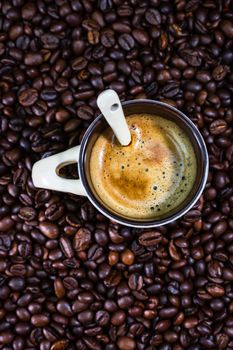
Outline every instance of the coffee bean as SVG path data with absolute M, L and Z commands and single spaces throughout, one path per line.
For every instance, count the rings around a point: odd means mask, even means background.
M 54 281 L 54 290 L 57 297 L 58 299 L 59 297 L 59 299 L 64 297 L 65 295 L 65 289 L 61 279 L 60 278 L 56 278 Z
M 227 229 L 227 225 L 226 221 L 222 220 L 220 221 L 214 225 L 213 230 L 213 232 L 215 236 L 219 236 L 223 234 Z
M 141 276 L 137 273 L 133 274 L 132 274 L 129 278 L 128 282 L 129 286 L 132 290 L 138 290 L 142 289 L 143 285 L 143 277 Z
M 134 38 L 139 44 L 144 45 L 148 45 L 150 39 L 149 36 L 146 31 L 145 31 L 141 29 L 137 29 L 133 30 L 132 34 Z
M 221 65 L 220 65 L 216 67 L 215 67 L 212 73 L 213 78 L 217 81 L 220 81 L 224 79 L 228 71 L 229 70 L 225 67 Z
M 199 210 L 191 210 L 185 215 L 184 219 L 188 222 L 194 222 L 198 220 L 199 218 L 200 220 L 201 214 Z
M 25 280 L 21 277 L 13 277 L 9 280 L 8 284 L 11 289 L 15 291 L 19 291 L 24 289 L 25 287 Z
M 103 84 L 103 80 L 100 76 L 98 77 L 92 77 L 91 79 L 91 83 L 93 87 L 99 90 L 103 89 L 104 85 Z
M 186 62 L 193 67 L 199 67 L 201 65 L 202 61 L 202 59 L 198 51 L 193 50 L 189 49 L 185 49 L 180 52 L 180 54 L 181 58 Z
M 202 87 L 202 84 L 196 81 L 188 81 L 185 87 L 188 91 L 190 91 L 194 93 L 196 93 L 200 91 L 201 91 Z
M 9 34 L 9 38 L 14 41 L 15 40 L 21 35 L 23 34 L 23 29 L 22 25 L 18 24 L 13 25 L 10 29 Z
M 19 245 L 18 247 L 19 255 L 25 258 L 27 258 L 31 256 L 32 251 L 32 247 L 30 243 L 24 242 L 20 244 Z
M 82 106 L 80 106 L 77 112 L 78 117 L 81 119 L 85 120 L 89 120 L 93 118 L 94 114 L 92 108 L 88 106 L 84 105 Z
M 78 297 L 78 300 L 85 303 L 92 303 L 94 300 L 93 294 L 89 292 L 81 292 Z
M 113 47 L 115 44 L 115 37 L 114 32 L 115 31 L 108 29 L 101 31 L 101 35 L 100 39 L 103 46 L 107 48 Z
M 209 294 L 210 294 L 214 297 L 220 297 L 224 295 L 225 293 L 225 291 L 223 287 L 218 285 L 213 284 L 209 284 L 206 288 Z
M 214 179 L 214 183 L 217 189 L 223 188 L 227 184 L 228 180 L 225 173 L 221 171 L 219 171 L 215 174 Z
M 114 326 L 118 326 L 122 325 L 125 321 L 126 317 L 126 313 L 124 311 L 120 310 L 119 310 L 115 312 L 114 312 L 111 318 L 111 322 Z
M 220 28 L 226 36 L 227 37 L 231 39 L 233 38 L 233 34 L 232 23 L 230 20 L 225 19 L 220 22 Z
M 220 349 L 225 349 L 227 346 L 229 342 L 229 338 L 227 334 L 223 333 L 219 333 L 216 337 L 216 344 L 219 348 Z
M 108 237 L 106 233 L 102 230 L 96 230 L 95 233 L 95 239 L 97 243 L 101 246 L 105 246 L 108 242 Z
M 46 49 L 56 49 L 58 47 L 59 43 L 59 42 L 58 38 L 54 35 L 49 33 L 46 33 L 42 35 L 41 38 L 40 38 L 43 44 L 43 47 Z
M 164 333 L 164 337 L 166 341 L 166 342 L 171 343 L 175 343 L 178 339 L 178 334 L 176 332 L 169 330 L 171 331 L 167 331 Z
M 229 268 L 224 268 L 223 271 L 223 278 L 228 281 L 232 281 L 233 279 L 233 270 Z
M 179 92 L 179 85 L 175 82 L 171 83 L 169 83 L 166 85 L 164 87 L 161 91 L 161 93 L 164 97 L 169 98 L 176 96 Z
M 58 301 L 57 305 L 57 309 L 59 313 L 63 315 L 63 316 L 70 317 L 74 314 L 73 313 L 69 304 L 69 303 L 64 300 L 59 300 L 61 301 Z
M 170 328 L 171 322 L 168 320 L 161 320 L 163 321 L 159 321 L 156 325 L 155 328 L 157 332 L 161 333 L 165 331 Z
M 22 264 L 14 264 L 10 267 L 10 271 L 13 276 L 22 276 L 26 275 L 27 270 L 26 269 L 24 265 Z
M 106 287 L 114 287 L 118 285 L 120 283 L 122 276 L 120 272 L 115 270 L 111 270 L 110 272 L 104 280 L 104 285 L 105 283 Z
M 232 337 L 232 327 L 225 327 L 224 330 L 229 337 Z
M 157 26 L 159 26 L 161 23 L 161 16 L 158 10 L 152 8 L 147 11 L 146 11 L 145 15 L 146 21 L 152 25 Z
M 29 334 L 31 329 L 30 325 L 24 322 L 21 322 L 17 324 L 15 328 L 15 332 L 20 335 L 25 335 Z
M 36 212 L 34 208 L 30 207 L 22 207 L 19 212 L 19 217 L 24 220 L 31 221 L 29 220 L 34 220 L 36 217 Z
M 71 62 L 71 66 L 74 71 L 79 71 L 83 69 L 87 66 L 88 62 L 87 61 L 84 57 L 79 57 L 75 59 Z
M 89 230 L 84 228 L 80 228 L 77 232 L 74 238 L 73 245 L 74 243 L 74 249 L 77 251 L 81 251 L 85 250 L 89 247 L 91 240 L 91 234 Z
M 78 314 L 78 318 L 79 322 L 83 323 L 81 324 L 86 324 L 91 323 L 91 322 L 93 319 L 93 312 L 88 310 L 84 311 L 83 311 Z
M 8 344 L 12 342 L 14 338 L 14 334 L 13 336 L 12 332 L 5 330 L 7 331 L 4 331 L 0 332 L 0 343 L 3 344 Z
M 133 252 L 131 250 L 127 249 L 123 251 L 120 256 L 122 262 L 126 265 L 132 265 L 134 262 L 135 257 Z
M 123 50 L 128 51 L 129 51 L 134 48 L 135 43 L 133 37 L 129 34 L 123 34 L 119 36 L 118 42 L 120 46 L 121 46 Z
M 223 309 L 224 307 L 224 301 L 223 303 L 221 299 L 214 298 L 216 299 L 211 300 L 210 305 L 210 307 L 214 310 L 219 311 Z
M 10 250 L 12 242 L 12 239 L 6 235 L 2 234 L 0 240 L 0 244 L 1 244 L 0 246 L 2 251 L 6 251 L 6 252 Z
M 31 53 L 26 53 L 25 56 L 24 61 L 25 65 L 30 66 L 37 66 L 42 64 L 43 62 L 43 57 L 41 53 L 40 52 L 34 53 L 36 52 L 29 52 Z
M 10 230 L 14 225 L 14 221 L 9 217 L 7 216 L 0 219 L 0 231 L 4 231 L 2 232 Z
M 214 121 L 210 124 L 210 130 L 211 134 L 216 135 L 218 135 L 225 132 L 227 128 L 227 122 L 226 124 L 225 120 L 221 119 L 218 119 Z
M 67 340 L 59 340 L 55 342 L 54 342 L 51 347 L 51 350 L 65 350 L 67 347 L 69 343 L 69 341 Z
M 35 16 L 36 12 L 36 7 L 34 3 L 25 3 L 22 8 L 22 18 L 26 20 L 30 20 Z
M 64 206 L 62 204 L 55 203 L 53 204 L 52 204 L 45 210 L 45 214 L 46 218 L 50 221 L 55 221 L 59 219 L 60 219 L 64 212 Z
M 26 107 L 31 106 L 37 101 L 38 97 L 38 93 L 36 89 L 30 88 L 23 91 L 19 94 L 19 102 L 22 106 Z
M 118 346 L 120 350 L 132 350 L 136 349 L 136 343 L 134 339 L 127 336 L 123 336 L 119 338 L 117 342 L 117 346 Z
M 119 253 L 117 252 L 110 252 L 108 257 L 108 261 L 110 266 L 117 264 L 119 260 Z
M 211 80 L 211 76 L 209 72 L 207 71 L 198 71 L 196 75 L 196 79 L 201 83 L 205 84 L 209 82 Z
M 96 30 L 90 30 L 87 35 L 88 41 L 91 45 L 97 45 L 99 43 L 99 39 L 100 33 Z
M 103 310 L 100 310 L 96 313 L 95 318 L 95 319 L 98 325 L 103 326 L 107 324 L 108 324 L 108 323 L 110 319 L 109 313 Z
M 21 337 L 19 336 L 15 338 L 13 342 L 13 349 L 17 350 L 21 350 L 23 349 L 25 345 L 25 340 Z
M 51 89 L 44 89 L 40 94 L 41 99 L 47 102 L 49 102 L 54 101 L 57 97 L 57 92 L 55 90 Z
M 48 316 L 41 314 L 35 314 L 31 317 L 31 321 L 32 325 L 36 326 L 37 327 L 43 327 L 49 324 L 49 320 Z
M 191 316 L 187 318 L 184 322 L 184 327 L 188 329 L 190 329 L 194 327 L 198 324 L 198 319 L 194 317 L 191 317 Z
M 224 50 L 222 54 L 222 62 L 225 64 L 230 65 L 232 63 L 233 59 L 233 55 L 231 50 Z
M 143 233 L 139 238 L 139 243 L 143 246 L 148 247 L 153 246 L 161 242 L 162 238 L 162 236 L 160 232 L 156 231 L 150 231 Z
M 67 258 L 72 258 L 74 254 L 73 249 L 71 243 L 68 238 L 64 236 L 65 237 L 61 237 L 59 241 L 61 248 L 64 254 Z
M 41 222 L 39 225 L 39 227 L 42 233 L 43 234 L 47 237 L 51 239 L 57 238 L 59 233 L 59 231 L 57 225 L 51 222 L 46 220 L 46 221 Z
M 216 278 L 221 277 L 223 272 L 222 270 L 222 266 L 221 263 L 217 262 L 218 261 L 214 261 L 208 264 L 208 271 L 211 277 Z
M 162 318 L 169 318 L 174 317 L 177 313 L 178 311 L 176 307 L 166 307 L 168 308 L 164 308 L 159 311 L 159 316 Z

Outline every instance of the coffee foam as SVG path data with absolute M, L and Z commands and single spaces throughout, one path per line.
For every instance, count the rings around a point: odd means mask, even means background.
M 188 137 L 181 128 L 171 121 L 157 116 L 146 114 L 134 114 L 126 118 L 131 134 L 132 140 L 129 146 L 124 147 L 119 144 L 110 128 L 107 128 L 98 138 L 93 147 L 90 160 L 90 172 L 92 183 L 97 194 L 103 203 L 110 208 L 114 208 L 116 212 L 124 216 L 136 219 L 146 219 L 155 218 L 167 213 L 176 207 L 186 198 L 194 183 L 196 175 L 196 160 L 193 148 Z

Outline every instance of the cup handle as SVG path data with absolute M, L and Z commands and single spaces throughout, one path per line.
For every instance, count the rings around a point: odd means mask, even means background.
M 33 165 L 32 172 L 32 176 L 33 184 L 37 187 L 52 190 L 71 193 L 77 195 L 86 196 L 86 192 L 80 180 L 78 179 L 65 179 L 58 175 L 59 169 L 63 166 L 75 163 L 77 163 L 79 158 L 80 146 L 76 146 L 68 150 L 46 158 L 42 159 L 38 161 Z

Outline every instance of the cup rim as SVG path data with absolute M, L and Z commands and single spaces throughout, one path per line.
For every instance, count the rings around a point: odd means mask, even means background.
M 86 147 L 90 138 L 92 135 L 97 125 L 102 118 L 104 118 L 102 114 L 99 114 L 96 119 L 92 122 L 86 131 L 81 142 L 78 166 L 80 179 L 86 191 L 87 196 L 90 201 L 97 209 L 99 211 L 108 218 L 117 223 L 131 227 L 138 228 L 151 228 L 160 226 L 168 224 L 178 219 L 185 214 L 193 207 L 200 197 L 203 191 L 207 181 L 209 168 L 209 161 L 207 149 L 206 145 L 202 136 L 200 132 L 194 123 L 182 112 L 176 108 L 166 103 L 160 101 L 147 99 L 139 99 L 137 100 L 130 100 L 122 102 L 122 106 L 135 105 L 143 104 L 148 103 L 161 106 L 170 109 L 181 116 L 188 125 L 193 132 L 197 144 L 200 149 L 203 158 L 204 168 L 204 173 L 201 180 L 197 191 L 193 198 L 181 209 L 176 213 L 172 215 L 162 219 L 152 220 L 147 222 L 142 219 L 138 221 L 134 221 L 133 219 L 128 219 L 122 218 L 116 214 L 112 212 L 103 206 L 96 198 L 89 187 L 85 172 L 85 166 L 84 168 L 85 161 Z

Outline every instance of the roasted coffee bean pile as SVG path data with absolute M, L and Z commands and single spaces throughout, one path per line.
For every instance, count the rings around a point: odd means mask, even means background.
M 0 193 L 0 349 L 5 350 L 135 350 L 170 350 L 233 349 L 233 114 L 232 103 L 233 81 L 233 4 L 231 0 L 33 0 L 1 0 L 0 5 Z M 202 198 L 195 207 L 178 222 L 152 230 L 130 229 L 109 221 L 94 209 L 85 198 L 34 188 L 31 178 L 32 164 L 39 159 L 61 151 L 79 143 L 87 127 L 99 113 L 96 104 L 97 93 L 108 87 L 115 89 L 123 99 L 149 98 L 164 101 L 184 111 L 199 128 L 208 146 L 210 165 L 208 182 Z M 70 167 L 64 171 L 71 177 L 77 176 L 76 167 Z

